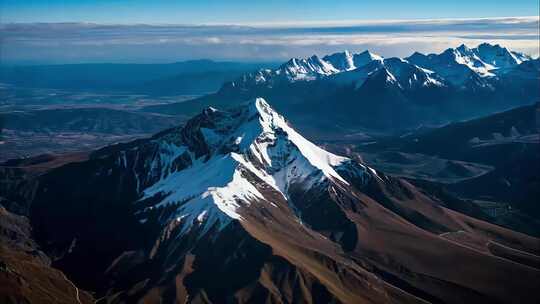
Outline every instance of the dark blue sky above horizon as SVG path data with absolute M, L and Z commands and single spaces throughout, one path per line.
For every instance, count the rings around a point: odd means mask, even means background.
M 461 0 L 445 1 L 423 0 L 380 0 L 376 1 L 346 0 L 325 1 L 321 0 L 274 0 L 270 1 L 232 0 L 227 1 L 219 0 L 180 1 L 162 0 L 149 1 L 135 0 L 49 0 L 45 1 L 27 0 L 1 0 L 0 22 L 77 22 L 116 23 L 147 23 L 154 24 L 165 23 L 188 24 L 227 23 L 249 23 L 327 21 L 349 20 L 398 19 L 468 18 L 522 16 L 537 16 L 539 11 L 539 0 L 529 0 L 497 1 L 491 0 Z

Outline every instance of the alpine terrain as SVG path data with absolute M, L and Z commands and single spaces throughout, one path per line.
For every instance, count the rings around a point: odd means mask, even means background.
M 87 290 L 100 303 L 539 303 L 540 240 L 472 217 L 448 208 L 448 202 L 420 190 L 405 180 L 388 176 L 357 161 L 327 152 L 304 138 L 262 98 L 225 110 L 206 108 L 182 126 L 163 131 L 150 138 L 111 146 L 95 151 L 86 159 L 52 169 L 17 187 L 25 198 L 35 241 L 52 260 L 52 266 L 62 271 L 81 291 L 80 301 L 87 299 Z M 333 76 L 338 68 L 356 73 L 353 67 L 367 62 L 393 67 L 411 77 L 422 77 L 427 85 L 443 85 L 445 80 L 421 68 L 396 60 L 388 61 L 364 52 L 357 56 L 340 56 L 291 62 L 297 68 L 259 74 L 260 80 L 270 84 L 284 77 L 315 77 L 310 73 L 295 73 L 308 69 Z M 11 293 L 3 299 L 25 302 L 33 290 L 10 288 Z M 377 69 L 379 74 L 402 87 L 401 80 L 392 78 L 387 69 Z M 24 279 L 15 282 L 24 287 Z
M 262 96 L 274 107 L 285 114 L 304 132 L 318 139 L 349 137 L 362 133 L 399 133 L 422 126 L 435 126 L 453 121 L 474 118 L 522 105 L 531 104 L 540 100 L 540 61 L 497 44 L 481 43 L 477 48 L 470 48 L 464 45 L 454 48 L 450 48 L 439 54 L 422 54 L 417 52 L 406 58 L 385 58 L 367 51 L 354 54 L 346 51 L 321 57 L 314 55 L 306 59 L 293 58 L 274 69 L 261 69 L 225 83 L 219 91 L 187 102 L 147 106 L 144 111 L 171 114 L 197 113 L 205 106 L 229 107 L 243 103 L 247 99 Z

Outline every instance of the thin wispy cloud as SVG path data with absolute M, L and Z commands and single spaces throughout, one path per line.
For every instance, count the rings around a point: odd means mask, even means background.
M 290 57 L 301 57 L 317 54 L 321 55 L 346 49 L 353 51 L 371 50 L 386 56 L 406 56 L 417 50 L 428 53 L 435 52 L 463 43 L 474 46 L 482 42 L 498 43 L 533 56 L 539 55 L 539 17 L 514 17 L 508 18 L 409 20 L 354 21 L 286 23 L 229 25 L 225 24 L 203 25 L 175 25 L 165 24 L 157 25 L 137 24 L 129 25 L 78 23 L 14 23 L 0 25 L 0 59 L 5 63 L 28 62 L 44 63 L 51 62 L 168 62 L 180 60 L 206 58 L 221 60 L 284 60 Z

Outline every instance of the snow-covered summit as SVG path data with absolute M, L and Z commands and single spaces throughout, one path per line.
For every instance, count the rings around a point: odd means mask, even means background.
M 426 55 L 416 52 L 406 59 L 410 62 L 422 67 L 432 70 L 448 80 L 453 84 L 461 86 L 471 82 L 480 85 L 485 86 L 489 84 L 480 78 L 484 78 L 488 79 L 497 76 L 498 71 L 517 66 L 522 62 L 531 58 L 526 55 L 516 52 L 509 51 L 508 49 L 497 44 L 493 45 L 486 43 L 482 43 L 475 48 L 471 48 L 463 44 L 455 48 L 450 48 L 439 54 L 432 54 Z
M 401 88 L 413 89 L 420 87 L 444 86 L 444 79 L 443 79 L 433 71 L 414 65 L 403 59 L 393 57 L 395 58 L 384 59 L 384 65 L 389 72 L 399 84 Z
M 354 60 L 354 57 L 349 51 L 345 50 L 344 52 L 340 52 L 325 56 L 323 59 L 324 60 L 332 65 L 332 66 L 340 71 L 347 71 L 355 69 L 356 67 Z
M 370 63 L 370 62 L 374 61 L 381 62 L 383 61 L 383 57 L 379 55 L 370 52 L 370 51 L 366 50 L 361 53 L 355 54 L 353 56 L 353 61 L 356 68 L 358 68 Z
M 264 99 L 258 97 L 244 105 L 229 111 L 207 109 L 191 120 L 181 129 L 154 139 L 161 146 L 160 151 L 150 160 L 149 167 L 159 168 L 158 172 L 150 170 L 160 178 L 142 190 L 142 200 L 159 200 L 152 207 L 178 204 L 174 217 L 182 224 L 185 232 L 196 225 L 206 231 L 213 227 L 223 228 L 234 219 L 242 220 L 241 209 L 257 202 L 273 205 L 272 199 L 267 197 L 268 190 L 287 201 L 291 187 L 295 189 L 309 189 L 330 182 L 348 186 L 348 181 L 337 172 L 350 165 L 351 160 L 329 153 L 307 140 L 290 126 L 285 118 L 272 109 Z M 357 174 L 362 175 L 367 168 L 359 165 Z
M 524 54 L 516 52 L 511 51 L 505 47 L 501 46 L 498 44 L 493 45 L 486 43 L 481 43 L 475 50 L 481 60 L 487 64 L 489 64 L 497 68 L 506 68 L 514 66 L 532 58 Z
M 311 81 L 320 79 L 341 73 L 354 70 L 366 65 L 374 61 L 382 61 L 383 57 L 367 51 L 357 54 L 353 54 L 348 51 L 344 51 L 328 55 L 321 58 L 316 55 L 306 58 L 292 58 L 274 70 L 266 69 L 262 69 L 255 72 L 246 74 L 226 85 L 230 87 L 236 87 L 247 88 L 259 85 L 271 86 L 282 83 L 291 83 L 299 81 Z
M 346 84 L 354 84 L 355 88 L 360 88 L 369 78 L 373 82 L 380 82 L 380 85 L 389 84 L 395 85 L 398 89 L 414 89 L 434 87 L 441 87 L 447 85 L 443 79 L 433 71 L 420 67 L 400 58 L 394 57 L 386 59 L 374 60 L 359 68 L 346 72 L 330 76 L 328 80 L 335 83 Z
M 483 89 L 492 90 L 497 79 L 503 74 L 507 74 L 524 62 L 532 60 L 528 55 L 512 51 L 502 46 L 484 43 L 472 48 L 463 44 L 455 48 L 450 48 L 438 54 L 424 54 L 417 52 L 406 58 L 384 58 L 367 50 L 360 53 L 353 53 L 346 51 L 330 54 L 321 58 L 315 55 L 305 59 L 293 58 L 275 69 L 264 69 L 251 73 L 246 74 L 231 82 L 226 84 L 223 89 L 233 88 L 248 91 L 253 88 L 272 88 L 281 84 L 287 85 L 298 82 L 319 81 L 328 81 L 339 84 L 348 85 L 353 84 L 358 88 L 370 77 L 375 75 L 378 69 L 385 68 L 390 76 L 396 79 L 402 90 L 413 90 L 427 88 L 452 86 L 459 89 L 468 89 L 472 90 Z
M 290 60 L 286 63 L 282 65 L 279 69 L 275 71 L 275 75 L 281 75 L 292 81 L 297 80 L 309 80 L 316 79 L 317 77 L 330 75 L 339 72 L 340 70 L 336 68 L 329 63 L 323 60 L 317 56 L 314 55 L 306 59 L 300 59 L 294 58 Z

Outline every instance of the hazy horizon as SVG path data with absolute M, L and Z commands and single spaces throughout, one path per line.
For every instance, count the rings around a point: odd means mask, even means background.
M 540 21 L 538 16 L 522 17 L 459 19 L 390 20 L 373 20 L 310 22 L 291 24 L 243 25 L 131 24 L 65 23 L 0 23 L 0 35 L 3 42 L 0 51 L 2 64 L 55 64 L 78 63 L 167 63 L 190 60 L 207 59 L 217 61 L 278 62 L 294 57 L 307 57 L 314 54 L 323 55 L 346 50 L 357 52 L 368 50 L 386 57 L 405 57 L 416 51 L 424 53 L 438 53 L 450 47 L 456 47 L 463 43 L 472 47 L 484 42 L 501 45 L 537 58 L 540 52 L 538 44 Z

